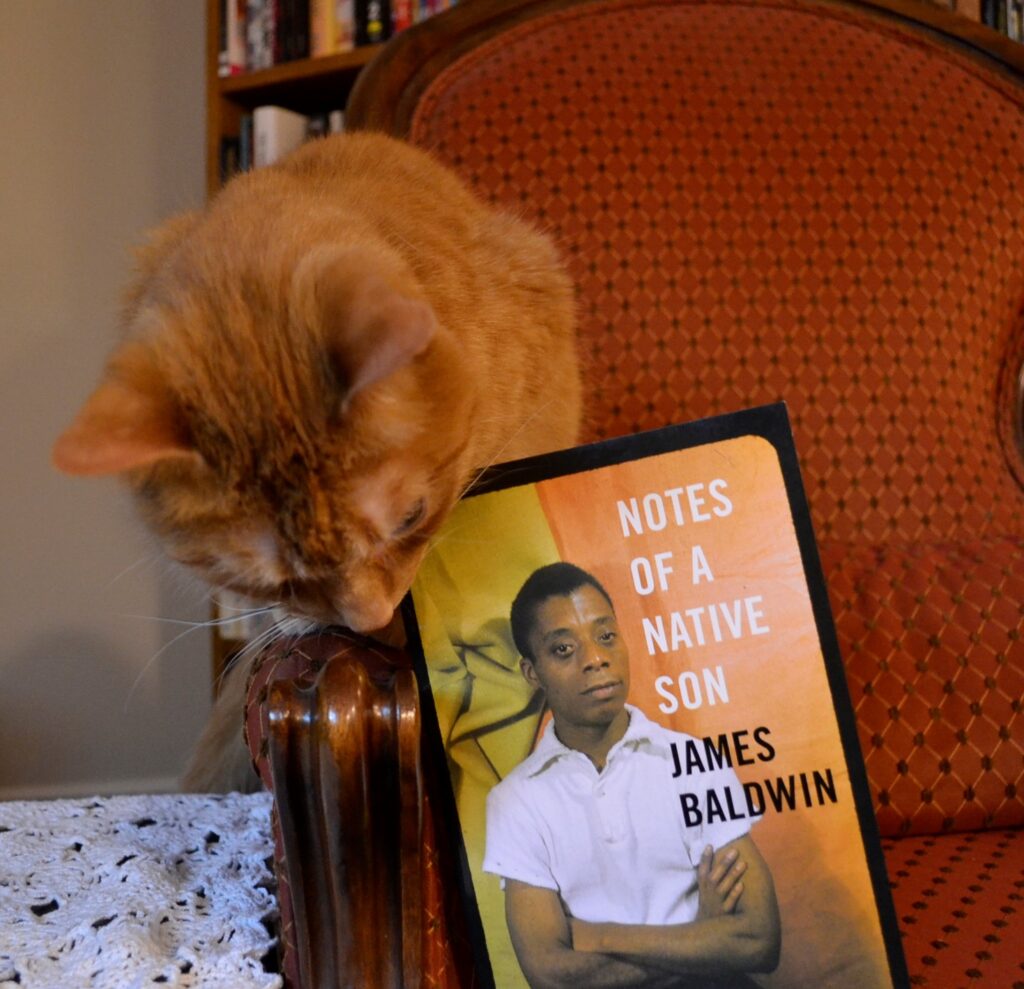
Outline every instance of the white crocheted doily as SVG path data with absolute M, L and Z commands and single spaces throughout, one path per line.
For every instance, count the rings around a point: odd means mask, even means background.
M 135 989 L 139 987 L 198 987 L 212 989 L 279 989 L 282 977 L 265 970 L 262 960 L 276 944 L 270 931 L 277 912 L 269 861 L 272 854 L 269 793 L 249 795 L 165 795 L 0 803 L 0 987 L 10 989 Z

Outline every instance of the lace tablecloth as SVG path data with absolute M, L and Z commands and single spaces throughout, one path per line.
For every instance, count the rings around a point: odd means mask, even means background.
M 274 989 L 283 985 L 280 976 L 268 970 L 276 940 L 271 932 L 277 913 L 269 864 L 272 851 L 269 794 L 143 796 L 0 803 L 0 988 L 11 989 L 135 989 L 139 987 L 201 987 L 209 989 Z

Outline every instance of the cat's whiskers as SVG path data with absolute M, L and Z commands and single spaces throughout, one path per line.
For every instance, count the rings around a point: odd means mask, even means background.
M 442 530 L 433 534 L 428 541 L 427 546 L 427 554 L 431 553 L 445 542 L 450 540 L 456 536 L 460 530 L 466 528 L 468 524 L 466 525 L 453 526 L 449 523 L 446 523 Z
M 188 635 L 202 629 L 214 628 L 232 622 L 273 611 L 273 605 L 252 610 L 243 614 L 226 618 L 214 618 L 203 621 L 192 621 L 155 616 L 139 615 L 125 615 L 125 617 L 166 624 L 185 626 L 184 629 L 159 648 L 139 670 L 125 698 L 124 710 L 127 710 L 142 680 L 164 653 Z
M 154 562 L 163 557 L 163 552 L 159 549 L 152 553 L 144 555 L 126 567 L 114 576 L 102 586 L 102 590 L 108 590 L 119 581 L 130 573 L 138 569 L 139 567 L 152 565 Z
M 270 646 L 280 638 L 277 634 L 279 628 L 280 620 L 276 620 L 253 638 L 247 641 L 237 653 L 233 659 L 232 664 L 221 671 L 215 682 L 215 687 L 219 687 L 222 680 L 233 667 L 238 664 L 248 665 L 265 646 Z
M 254 561 L 246 567 L 240 569 L 233 567 L 229 564 L 221 561 L 218 569 L 220 573 L 228 576 L 224 579 L 239 582 L 248 581 L 253 574 L 265 577 L 265 564 L 261 561 Z M 217 580 L 215 575 L 208 575 L 215 595 L 224 592 L 232 591 L 223 580 Z M 246 595 L 238 595 L 244 597 Z
M 283 640 L 307 633 L 316 627 L 316 623 L 298 616 L 284 614 L 278 618 L 242 647 L 238 652 L 232 665 L 239 663 L 250 664 L 260 652 L 272 647 Z M 218 678 L 217 685 L 229 670 L 225 669 Z
M 199 621 L 133 614 L 125 614 L 121 617 L 130 618 L 159 623 L 186 626 L 190 629 L 211 628 L 226 625 L 272 612 L 277 605 L 272 605 L 266 607 L 244 610 L 239 609 L 237 613 L 229 616 Z
M 552 404 L 553 399 L 535 407 L 532 413 L 521 421 L 518 426 L 491 458 L 487 463 L 477 469 L 471 479 L 464 487 L 459 496 L 460 499 L 465 496 L 486 472 L 497 463 L 501 462 L 502 455 L 509 447 L 534 420 Z

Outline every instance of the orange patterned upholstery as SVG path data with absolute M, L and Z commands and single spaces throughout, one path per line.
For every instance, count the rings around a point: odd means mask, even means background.
M 418 100 L 409 137 L 449 162 L 486 196 L 535 218 L 557 236 L 579 288 L 592 439 L 782 399 L 789 403 L 881 826 L 889 834 L 1024 823 L 1024 623 L 1024 464 L 1014 438 L 1014 387 L 1024 354 L 1024 87 L 967 53 L 866 10 L 793 0 L 604 0 L 570 5 L 506 30 L 441 71 Z
M 931 836 L 918 836 L 882 842 L 912 985 L 918 989 L 1020 989 L 1024 984 L 1024 954 L 1021 949 L 1020 920 L 1024 867 L 1019 850 L 1019 832 L 994 830 Z

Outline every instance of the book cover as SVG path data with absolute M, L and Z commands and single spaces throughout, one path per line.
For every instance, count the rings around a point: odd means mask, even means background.
M 406 29 L 415 23 L 413 0 L 392 0 L 392 19 L 393 33 L 397 34 L 399 32 Z
M 333 0 L 310 0 L 309 18 L 310 52 L 311 57 L 318 57 L 333 54 Z
M 352 50 L 355 46 L 355 26 L 356 18 L 354 0 L 334 0 L 334 39 L 335 51 L 342 52 Z
M 240 116 L 239 127 L 238 150 L 239 159 L 238 163 L 240 171 L 247 171 L 253 167 L 254 159 L 253 141 L 254 117 L 253 113 L 245 113 Z
M 291 59 L 296 60 L 308 58 L 311 52 L 310 27 L 310 0 L 292 0 L 293 7 L 292 12 L 291 39 Z
M 252 117 L 252 141 L 253 167 L 259 167 L 271 164 L 306 141 L 308 129 L 308 118 L 304 115 L 282 107 L 268 105 L 255 108 Z
M 392 26 L 391 0 L 354 0 L 355 43 L 356 47 L 383 42 L 391 36 Z
M 275 35 L 274 30 L 274 0 L 247 0 L 245 29 L 246 51 L 246 66 L 248 71 L 256 71 L 272 67 L 274 60 Z
M 230 75 L 229 66 L 228 43 L 227 34 L 228 29 L 227 24 L 227 0 L 221 0 L 218 12 L 218 22 L 217 26 L 218 34 L 218 76 Z
M 1007 0 L 1007 34 L 1010 39 L 1020 42 L 1024 40 L 1024 6 L 1022 6 L 1021 0 Z
M 225 56 L 225 75 L 239 75 L 247 70 L 246 51 L 246 0 L 224 0 L 225 38 L 226 47 Z
M 425 698 L 425 738 L 443 748 L 451 782 L 444 822 L 461 845 L 481 983 L 505 988 L 542 984 L 551 965 L 565 965 L 583 981 L 597 971 L 608 985 L 769 986 L 777 989 L 903 987 L 907 979 L 855 727 L 785 407 L 775 405 L 492 468 L 456 508 L 423 562 L 406 606 L 407 627 Z
M 354 46 L 355 17 L 353 7 L 353 0 L 311 0 L 309 11 L 311 55 L 314 57 L 328 55 L 351 50 Z
M 225 183 L 242 169 L 240 161 L 240 145 L 239 138 L 224 135 L 220 140 L 218 148 L 218 168 L 219 180 L 221 184 Z
M 292 7 L 290 0 L 270 0 L 271 21 L 273 25 L 272 38 L 272 61 L 274 65 L 283 63 L 289 59 L 289 44 L 290 22 Z

